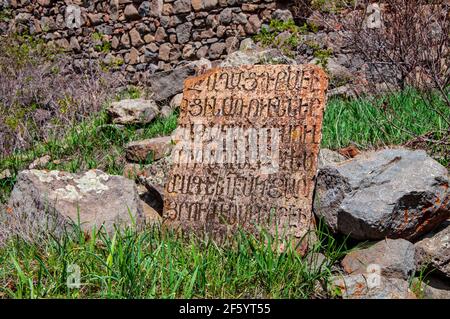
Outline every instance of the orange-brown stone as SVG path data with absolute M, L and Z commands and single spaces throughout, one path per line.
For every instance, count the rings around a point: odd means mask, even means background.
M 261 228 L 280 238 L 302 239 L 314 225 L 314 221 L 311 206 L 321 135 L 321 127 L 326 100 L 327 78 L 323 70 L 314 65 L 259 65 L 234 68 L 215 68 L 200 76 L 187 79 L 185 83 L 178 130 L 174 140 L 176 144 L 172 153 L 173 163 L 165 189 L 164 204 L 164 218 L 166 224 L 200 235 L 205 233 L 222 242 L 239 228 L 257 234 Z

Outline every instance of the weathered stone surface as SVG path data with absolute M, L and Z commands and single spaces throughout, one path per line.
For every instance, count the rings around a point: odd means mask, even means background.
M 38 158 L 31 163 L 28 167 L 28 169 L 34 169 L 43 168 L 49 163 L 51 159 L 50 155 L 45 155 L 43 156 Z
M 173 7 L 173 13 L 176 14 L 185 13 L 189 13 L 191 9 L 191 0 L 178 0 L 174 2 Z
M 139 46 L 143 44 L 144 42 L 141 37 L 139 32 L 134 28 L 129 32 L 131 43 L 134 46 Z
M 248 34 L 256 34 L 261 26 L 261 22 L 258 16 L 259 15 L 251 15 L 248 19 L 248 21 L 246 25 L 245 26 L 245 30 L 247 33 Z
M 334 286 L 340 289 L 343 298 L 346 299 L 417 299 L 413 292 L 409 289 L 409 285 L 408 281 L 401 279 L 380 277 L 380 285 L 371 285 L 369 275 L 356 274 L 358 275 L 352 275 L 336 278 L 332 281 Z
M 65 23 L 68 29 L 76 29 L 81 27 L 83 22 L 81 18 L 81 10 L 79 6 L 75 5 L 68 5 L 65 10 Z
M 178 25 L 176 31 L 178 43 L 183 44 L 187 43 L 189 41 L 193 24 L 189 22 L 188 22 Z
M 149 79 L 149 83 L 154 94 L 153 98 L 157 101 L 165 100 L 177 94 L 182 92 L 184 80 L 191 76 L 210 68 L 211 64 L 208 60 L 204 59 L 200 60 L 172 70 L 164 72 L 160 72 L 150 76 Z
M 393 239 L 387 239 L 377 243 L 369 248 L 354 251 L 349 253 L 341 262 L 345 272 L 352 275 L 357 274 L 363 274 L 367 272 L 367 268 L 371 265 L 376 265 L 380 267 L 381 275 L 390 278 L 398 278 L 408 280 L 414 273 L 416 268 L 415 259 L 415 249 L 413 244 L 407 240 L 401 239 L 391 240 Z
M 8 178 L 11 178 L 12 176 L 12 174 L 10 170 L 8 169 L 6 169 L 1 172 L 0 173 L 0 180 Z
M 319 169 L 326 166 L 331 165 L 333 165 L 346 160 L 346 158 L 340 154 L 338 152 L 327 149 L 320 149 L 318 161 L 318 165 Z
M 98 229 L 103 225 L 108 232 L 114 231 L 114 225 L 121 226 L 132 224 L 130 214 L 138 222 L 142 217 L 142 207 L 135 185 L 132 181 L 120 176 L 110 176 L 99 170 L 91 170 L 81 174 L 73 174 L 59 171 L 25 170 L 18 174 L 17 181 L 11 195 L 8 205 L 10 211 L 9 222 L 12 227 L 29 227 L 25 232 L 35 229 L 42 232 L 44 227 L 49 226 L 57 235 L 63 231 L 63 227 L 78 223 L 79 217 L 81 229 L 89 232 L 94 226 Z
M 450 221 L 446 221 L 437 229 L 433 232 L 427 235 L 415 244 L 416 248 L 416 255 L 419 266 L 430 266 L 435 269 L 440 273 L 450 278 Z
M 124 10 L 125 17 L 129 20 L 135 20 L 140 18 L 139 12 L 133 4 L 130 4 L 126 6 Z
M 108 108 L 108 112 L 112 119 L 113 123 L 120 124 L 143 124 L 150 123 L 159 113 L 158 107 L 154 100 L 134 99 L 127 99 L 125 100 L 117 101 L 112 103 L 110 107 Z
M 172 141 L 170 136 L 163 136 L 139 141 L 135 141 L 128 143 L 125 147 L 126 153 L 126 157 L 129 161 L 140 162 L 144 162 L 149 159 L 153 160 L 157 160 L 169 155 L 171 151 L 173 146 Z
M 222 67 L 235 67 L 244 65 L 267 64 L 296 64 L 295 61 L 285 56 L 280 50 L 276 49 L 261 50 L 245 49 L 241 49 L 230 54 L 224 58 L 220 65 Z
M 199 77 L 186 79 L 178 127 L 174 140 L 176 144 L 172 153 L 173 166 L 166 184 L 164 199 L 164 218 L 169 225 L 199 234 L 208 233 L 219 241 L 224 240 L 240 226 L 249 231 L 257 232 L 259 225 L 282 238 L 290 237 L 299 240 L 314 226 L 311 210 L 312 195 L 321 135 L 321 128 L 327 82 L 326 75 L 319 67 L 311 65 L 298 66 L 269 65 L 234 68 L 213 69 Z M 263 107 L 270 98 L 279 102 L 269 108 Z M 190 128 L 196 133 L 186 135 Z M 205 127 L 212 129 L 203 131 Z
M 167 182 L 171 164 L 172 164 L 172 159 L 170 155 L 161 159 L 151 164 L 146 166 L 143 171 L 137 172 L 137 177 L 138 181 L 144 185 L 153 195 L 158 196 L 162 201 L 164 197 L 164 188 Z
M 277 9 L 279 10 L 275 10 L 272 14 L 272 19 L 274 19 L 285 22 L 289 20 L 293 20 L 293 18 L 292 14 L 289 10 L 285 10 Z
M 209 58 L 215 60 L 213 59 L 218 59 L 222 54 L 226 48 L 225 43 L 221 42 L 219 43 L 215 43 L 211 45 L 209 52 Z
M 449 196 L 448 185 L 449 181 L 446 169 L 427 155 L 424 151 L 412 151 L 405 149 L 385 149 L 379 151 L 366 153 L 338 164 L 322 167 L 318 173 L 314 208 L 316 215 L 323 218 L 332 230 L 345 234 L 349 234 L 352 238 L 374 240 L 387 238 L 397 238 L 414 239 L 431 230 L 449 217 Z

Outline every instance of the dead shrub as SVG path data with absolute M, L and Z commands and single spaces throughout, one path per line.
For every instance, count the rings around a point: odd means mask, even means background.
M 82 120 L 101 109 L 105 101 L 114 94 L 112 75 L 102 71 L 96 61 L 84 60 L 74 60 L 68 55 L 29 36 L 8 35 L 2 38 L 0 44 L 0 156 L 5 156 L 17 150 L 31 147 L 35 142 L 60 137 L 68 127 L 74 123 Z

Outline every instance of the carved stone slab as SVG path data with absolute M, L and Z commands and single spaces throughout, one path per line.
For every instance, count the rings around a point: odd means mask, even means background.
M 323 70 L 314 65 L 259 65 L 234 68 L 215 68 L 200 76 L 186 79 L 178 128 L 175 135 L 175 145 L 172 155 L 173 163 L 165 189 L 164 204 L 165 223 L 200 236 L 207 233 L 220 243 L 239 228 L 257 234 L 261 228 L 280 238 L 300 239 L 315 225 L 311 209 L 318 154 L 321 138 L 321 129 L 326 97 L 327 78 Z

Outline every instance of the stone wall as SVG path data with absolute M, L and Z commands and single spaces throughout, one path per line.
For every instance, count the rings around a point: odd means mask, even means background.
M 269 21 L 277 6 L 277 1 L 269 0 L 153 0 L 149 1 L 133 0 L 100 0 L 96 1 L 76 0 L 59 1 L 55 0 L 0 0 L 1 10 L 10 14 L 10 20 L 4 19 L 0 23 L 0 30 L 4 33 L 12 30 L 19 33 L 28 32 L 34 36 L 42 38 L 73 53 L 75 59 L 96 58 L 109 68 L 123 71 L 129 79 L 136 78 L 136 74 L 144 72 L 151 73 L 173 69 L 183 61 L 204 58 L 214 61 L 222 58 L 239 47 L 241 41 L 257 33 L 263 23 Z

